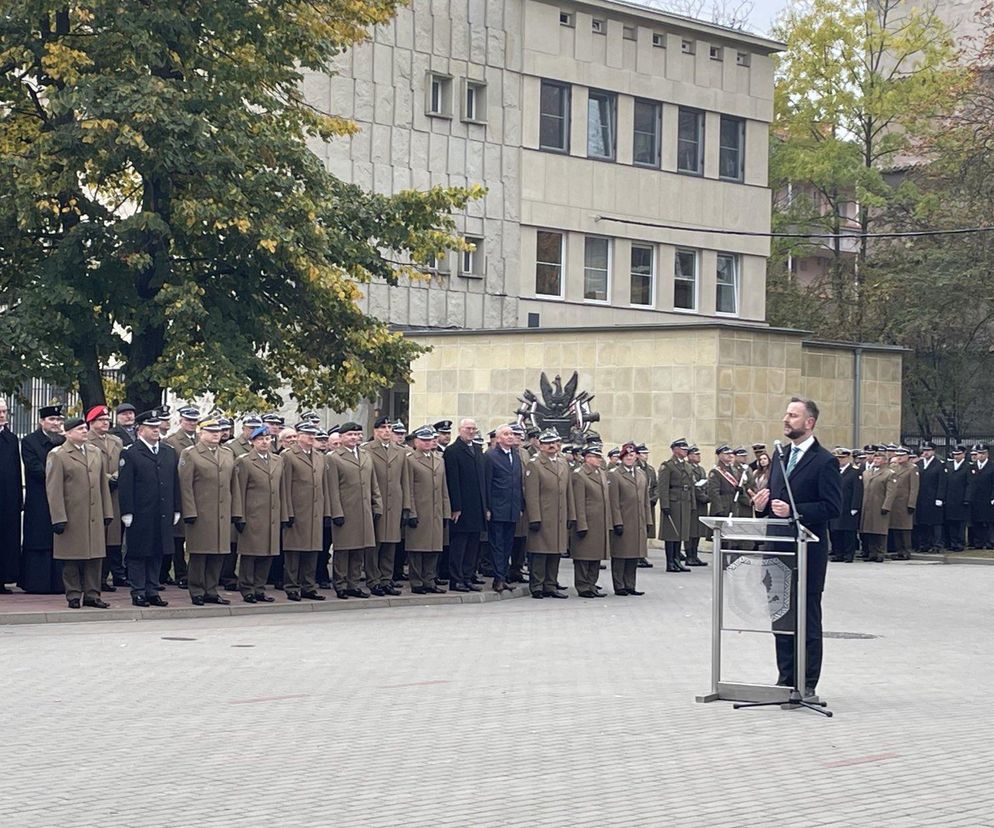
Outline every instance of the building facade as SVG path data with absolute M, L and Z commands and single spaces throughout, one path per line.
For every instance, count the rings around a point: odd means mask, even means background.
M 482 329 L 677 322 L 705 318 L 764 320 L 767 238 L 712 231 L 768 232 L 771 196 L 767 187 L 768 126 L 772 116 L 772 54 L 780 45 L 764 38 L 614 0 L 546 2 L 528 0 L 416 0 L 364 44 L 342 56 L 339 75 L 306 75 L 305 94 L 318 107 L 353 118 L 361 129 L 353 138 L 313 146 L 330 170 L 340 178 L 380 192 L 444 185 L 484 184 L 488 194 L 458 217 L 459 227 L 477 251 L 446 256 L 429 269 L 425 281 L 367 285 L 364 311 L 400 327 Z

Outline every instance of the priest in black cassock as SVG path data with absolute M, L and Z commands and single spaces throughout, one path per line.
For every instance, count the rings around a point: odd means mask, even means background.
M 23 504 L 22 475 L 18 438 L 10 429 L 8 421 L 8 406 L 6 400 L 0 397 L 0 594 L 9 594 L 11 590 L 5 585 L 17 582 L 20 553 L 21 513 Z
M 53 531 L 46 490 L 45 473 L 48 452 L 65 442 L 62 428 L 64 420 L 61 406 L 45 406 L 39 410 L 39 428 L 21 440 L 21 453 L 23 461 L 25 484 L 23 540 L 18 584 L 25 592 L 39 594 L 63 594 L 62 562 L 53 559 Z

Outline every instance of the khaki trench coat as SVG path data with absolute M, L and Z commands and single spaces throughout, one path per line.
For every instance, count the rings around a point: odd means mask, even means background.
M 442 551 L 444 539 L 444 521 L 451 517 L 451 511 L 443 458 L 438 452 L 409 452 L 404 459 L 403 494 L 403 508 L 410 512 L 410 517 L 418 519 L 418 526 L 413 528 L 408 526 L 405 531 L 405 548 L 407 552 L 421 552 L 434 553 Z
M 163 442 L 174 449 L 177 460 L 177 466 L 182 453 L 188 448 L 196 446 L 198 442 L 195 435 L 189 435 L 181 429 L 177 429 L 168 435 Z M 185 537 L 185 525 L 181 519 L 173 527 L 173 534 L 174 538 L 181 538 Z M 178 508 L 180 503 L 176 503 Z
M 737 497 L 738 483 L 741 477 L 736 475 L 734 466 L 725 466 L 718 464 L 710 470 L 707 477 L 708 483 L 709 515 L 720 517 L 736 516 L 735 505 Z M 733 478 L 734 483 L 727 478 Z
M 267 454 L 268 460 L 264 460 L 253 448 L 236 459 L 235 482 L 233 505 L 233 516 L 243 519 L 246 525 L 243 531 L 236 535 L 238 554 L 249 556 L 277 556 L 280 551 L 280 524 L 289 517 L 282 481 L 284 461 L 282 457 L 271 452 Z
M 747 465 L 739 464 L 733 464 L 734 474 L 737 480 L 744 480 L 735 498 L 734 511 L 734 516 L 741 518 L 754 518 L 755 514 L 752 504 L 751 498 L 756 492 L 755 474 Z
M 916 507 L 920 485 L 920 477 L 918 467 L 910 462 L 901 467 L 895 467 L 893 476 L 895 480 L 894 497 L 892 502 L 889 529 L 912 530 L 914 523 L 914 511 Z
M 660 516 L 659 521 L 659 539 L 672 542 L 686 541 L 690 537 L 694 492 L 693 484 L 695 480 L 688 461 L 679 461 L 674 457 L 660 465 L 657 477 L 657 490 L 659 497 Z M 664 512 L 667 509 L 671 510 L 668 518 Z
M 373 469 L 373 460 L 366 451 L 360 448 L 357 459 L 351 450 L 341 448 L 327 455 L 326 487 L 328 491 L 329 513 L 332 518 L 345 518 L 345 525 L 333 527 L 333 545 L 336 550 L 352 550 L 376 547 L 374 515 L 379 515 L 382 521 L 382 504 L 380 491 Z
M 85 452 L 67 442 L 50 451 L 46 460 L 46 490 L 52 524 L 66 523 L 64 534 L 53 536 L 53 558 L 60 560 L 85 560 L 105 557 L 105 538 L 104 521 L 114 515 L 108 482 L 101 452 L 95 448 L 87 446 Z
M 403 481 L 406 450 L 393 443 L 385 446 L 377 440 L 365 444 L 363 448 L 372 460 L 374 473 L 379 490 L 382 504 L 382 516 L 374 525 L 376 543 L 398 543 L 401 539 L 401 521 L 403 506 Z
M 516 524 L 514 538 L 523 538 L 527 536 L 528 532 L 528 526 L 527 509 L 523 508 L 522 513 Z M 525 471 L 532 456 L 524 447 L 518 447 L 517 451 L 521 462 L 521 469 Z
M 283 545 L 284 550 L 308 552 L 321 551 L 323 546 L 323 518 L 329 514 L 325 489 L 325 474 L 328 458 L 315 449 L 307 454 L 297 445 L 279 455 L 284 462 L 281 483 L 288 516 L 294 518 L 294 525 L 284 530 Z
M 235 454 L 236 458 L 248 453 L 252 448 L 250 441 L 240 436 L 239 436 L 225 444 L 231 451 Z
M 644 558 L 647 554 L 647 535 L 644 530 L 649 524 L 650 518 L 647 476 L 641 469 L 635 468 L 633 474 L 620 464 L 607 474 L 611 488 L 611 496 L 615 503 L 614 507 L 620 516 L 620 522 L 624 527 L 624 534 L 621 536 L 611 535 L 611 558 Z
M 881 515 L 881 509 L 891 510 L 893 505 L 896 481 L 891 469 L 886 465 L 878 469 L 868 466 L 862 474 L 863 492 L 860 532 L 866 534 L 887 535 L 890 527 L 891 514 Z
M 576 531 L 587 531 L 586 536 L 582 538 L 575 534 L 572 540 L 571 555 L 574 560 L 603 560 L 609 558 L 610 540 L 614 525 L 621 524 L 621 517 L 611 496 L 607 472 L 600 468 L 595 469 L 582 464 L 573 473 L 572 487 L 576 516 Z
M 690 539 L 706 537 L 706 528 L 700 523 L 699 518 L 707 514 L 708 496 L 708 485 L 700 486 L 696 485 L 701 480 L 707 481 L 707 474 L 702 466 L 698 463 L 691 463 L 690 467 L 695 485 L 693 492 L 694 496 L 692 503 Z
M 117 488 L 117 480 L 123 443 L 120 438 L 112 434 L 107 434 L 101 437 L 91 430 L 88 435 L 88 444 L 99 448 L 103 457 L 104 472 L 107 478 L 110 489 L 114 516 L 112 523 L 106 529 L 106 546 L 122 546 L 122 529 L 121 518 Z
M 543 454 L 539 453 L 532 458 L 525 468 L 525 504 L 529 522 L 541 522 L 540 530 L 527 533 L 526 546 L 527 552 L 533 554 L 561 554 L 566 552 L 569 538 L 567 522 L 574 520 L 574 505 L 572 493 L 572 473 L 564 459 L 550 460 Z
M 180 485 L 182 519 L 196 517 L 195 523 L 186 525 L 186 553 L 191 554 L 227 555 L 230 551 L 232 524 L 232 497 L 235 462 L 234 453 L 222 446 L 218 446 L 212 451 L 208 445 L 200 442 L 197 446 L 185 450 L 179 459 L 178 470 Z

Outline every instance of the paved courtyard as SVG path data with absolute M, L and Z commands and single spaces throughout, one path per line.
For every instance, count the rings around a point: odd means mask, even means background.
M 641 598 L 502 601 L 474 606 L 396 607 L 335 613 L 0 627 L 3 763 L 0 826 L 369 826 L 755 826 L 784 824 L 858 826 L 994 826 L 994 722 L 985 695 L 994 678 L 994 568 L 911 563 L 832 565 L 825 602 L 825 630 L 875 637 L 829 637 L 820 691 L 836 717 L 772 708 L 734 711 L 729 703 L 695 704 L 694 697 L 708 688 L 710 569 L 679 575 L 640 569 Z M 760 677 L 773 681 L 772 643 L 749 644 L 758 658 L 769 652 L 769 663 L 751 665 Z

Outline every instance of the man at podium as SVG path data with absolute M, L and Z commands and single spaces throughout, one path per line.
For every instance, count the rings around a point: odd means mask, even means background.
M 822 660 L 822 613 L 821 602 L 828 562 L 829 522 L 841 514 L 841 485 L 837 462 L 831 453 L 819 444 L 814 433 L 820 411 L 814 401 L 793 397 L 788 404 L 783 420 L 783 432 L 788 441 L 787 446 L 779 447 L 779 457 L 775 457 L 768 487 L 758 491 L 753 500 L 757 512 L 764 517 L 791 518 L 797 520 L 820 539 L 807 545 L 806 626 L 806 674 L 804 684 L 804 696 L 813 696 L 820 676 Z M 777 684 L 795 687 L 794 662 L 794 642 L 792 636 L 776 634 L 775 639 L 779 674 Z M 796 515 L 792 507 L 790 493 L 796 508 Z

